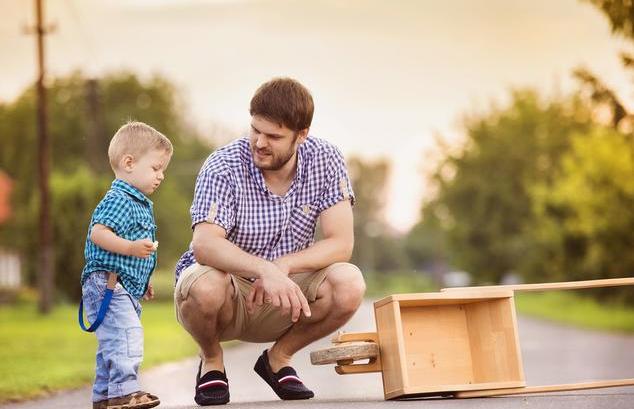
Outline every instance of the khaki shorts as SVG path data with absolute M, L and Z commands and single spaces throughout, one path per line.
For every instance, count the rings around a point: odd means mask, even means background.
M 246 310 L 246 298 L 250 292 L 252 285 L 250 281 L 239 276 L 230 274 L 231 281 L 234 289 L 232 298 L 234 314 L 233 323 L 223 330 L 220 336 L 220 341 L 239 340 L 250 342 L 271 342 L 276 340 L 293 325 L 290 315 L 282 316 L 280 308 L 275 307 L 271 304 L 265 304 L 258 308 L 250 315 Z M 174 295 L 177 321 L 182 324 L 179 308 L 180 303 L 187 298 L 191 287 L 199 278 L 208 273 L 218 271 L 211 267 L 195 263 L 182 271 L 177 282 Z M 315 302 L 318 288 L 326 277 L 328 270 L 339 263 L 335 264 L 313 273 L 302 273 L 289 275 L 291 279 L 299 286 L 309 303 Z

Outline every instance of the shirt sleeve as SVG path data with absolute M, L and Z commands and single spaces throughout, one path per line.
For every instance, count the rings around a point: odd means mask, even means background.
M 343 156 L 339 150 L 335 148 L 328 160 L 328 170 L 326 185 L 323 196 L 318 205 L 318 211 L 320 213 L 341 201 L 346 200 L 350 200 L 352 206 L 355 202 L 355 198 L 348 172 Z
M 235 226 L 235 198 L 234 189 L 231 185 L 226 177 L 209 170 L 206 170 L 199 174 L 195 187 L 194 199 L 190 211 L 192 222 L 192 229 L 196 224 L 204 222 L 216 224 L 224 228 L 227 233 Z
M 117 236 L 122 236 L 129 226 L 132 219 L 132 207 L 128 199 L 116 194 L 107 194 L 104 198 L 98 205 L 93 214 L 92 220 L 93 224 L 101 224 L 111 229 Z

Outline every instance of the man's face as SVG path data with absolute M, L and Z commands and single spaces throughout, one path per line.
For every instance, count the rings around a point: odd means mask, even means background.
M 255 165 L 260 169 L 265 170 L 279 170 L 291 160 L 299 145 L 306 137 L 308 129 L 297 132 L 292 131 L 284 126 L 268 120 L 256 115 L 252 117 L 250 135 L 250 145 Z

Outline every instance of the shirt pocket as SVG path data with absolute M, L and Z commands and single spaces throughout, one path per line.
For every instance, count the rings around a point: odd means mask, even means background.
M 316 222 L 319 215 L 316 204 L 305 204 L 294 207 L 292 210 L 290 223 L 291 225 L 291 230 L 293 237 L 296 250 L 297 249 L 305 248 L 311 243 L 314 237 Z
M 134 221 L 130 240 L 136 240 L 143 239 L 147 238 L 153 241 L 155 240 L 155 236 L 156 226 L 151 218 L 142 218 Z

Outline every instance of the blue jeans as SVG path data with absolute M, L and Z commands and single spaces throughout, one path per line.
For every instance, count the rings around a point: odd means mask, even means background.
M 94 383 L 92 401 L 96 402 L 111 398 L 120 397 L 140 390 L 138 379 L 138 370 L 143 357 L 143 329 L 140 322 L 141 308 L 140 302 L 131 295 L 117 282 L 109 308 L 102 323 L 95 332 L 98 342 L 98 347 L 96 357 L 96 374 Z M 91 323 L 95 320 L 106 289 L 108 273 L 100 272 L 95 272 L 88 277 L 82 287 L 83 300 L 86 317 Z

